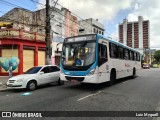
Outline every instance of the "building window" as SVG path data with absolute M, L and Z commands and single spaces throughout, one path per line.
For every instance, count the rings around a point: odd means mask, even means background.
M 99 31 L 99 34 L 101 34 L 101 31 Z
M 96 33 L 98 34 L 98 28 Z
M 93 30 L 94 28 L 94 33 L 96 33 L 96 29 L 94 27 Z
M 74 36 L 74 33 L 71 33 L 71 37 Z
M 102 36 L 104 34 L 102 31 Z

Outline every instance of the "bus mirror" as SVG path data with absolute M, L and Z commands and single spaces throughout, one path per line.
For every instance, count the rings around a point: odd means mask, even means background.
M 59 49 L 57 47 L 56 53 L 58 53 Z

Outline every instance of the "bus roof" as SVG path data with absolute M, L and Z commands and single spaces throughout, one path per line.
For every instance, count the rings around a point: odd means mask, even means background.
M 112 43 L 116 43 L 114 44 L 121 46 L 125 48 L 127 48 L 136 52 L 141 53 L 139 51 L 135 49 L 125 45 L 115 40 L 108 38 L 104 37 L 103 35 L 97 34 L 96 33 L 97 37 L 98 38 L 102 38 Z

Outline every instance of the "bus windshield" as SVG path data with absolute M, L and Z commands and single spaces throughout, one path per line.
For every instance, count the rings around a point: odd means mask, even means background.
M 78 66 L 85 67 L 89 66 L 93 64 L 95 60 L 95 41 L 83 41 L 79 42 L 69 43 L 65 43 L 63 44 L 62 57 L 62 65 L 68 67 L 74 67 Z

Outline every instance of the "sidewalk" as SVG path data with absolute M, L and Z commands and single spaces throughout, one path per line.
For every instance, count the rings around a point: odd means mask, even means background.
M 7 89 L 6 84 L 9 78 L 8 76 L 0 76 L 0 91 L 2 91 Z

